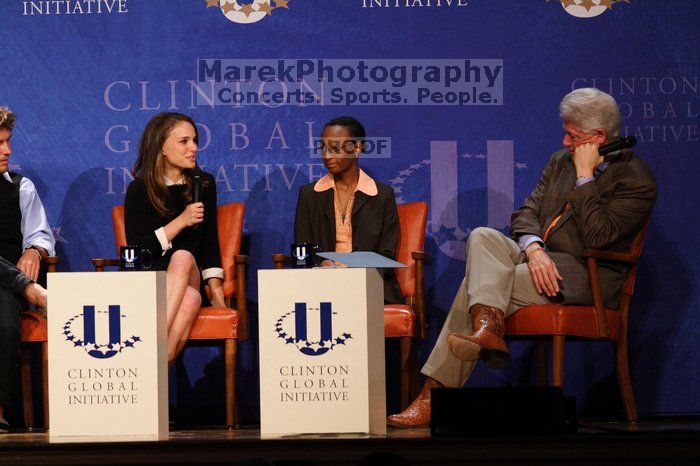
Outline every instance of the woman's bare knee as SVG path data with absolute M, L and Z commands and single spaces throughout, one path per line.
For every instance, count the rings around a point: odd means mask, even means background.
M 184 264 L 190 266 L 195 263 L 195 259 L 191 252 L 184 250 L 178 250 L 173 253 L 171 257 L 170 264 L 174 263 L 178 265 Z
M 196 265 L 194 257 L 189 251 L 183 250 L 179 250 L 174 252 L 170 260 L 168 267 L 168 273 L 177 273 L 178 275 L 182 275 L 189 278 L 191 271 Z

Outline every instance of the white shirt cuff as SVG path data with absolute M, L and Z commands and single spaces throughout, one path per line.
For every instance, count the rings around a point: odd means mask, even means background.
M 575 183 L 577 188 L 595 179 L 595 177 L 581 177 L 583 178 L 578 178 Z
M 165 254 L 168 250 L 172 248 L 172 243 L 168 241 L 167 237 L 164 230 L 164 227 L 158 228 L 160 229 L 155 230 L 155 234 L 162 248 L 162 255 L 166 255 Z
M 209 268 L 202 271 L 202 277 L 205 281 L 211 278 L 219 278 L 223 280 L 224 277 L 223 268 L 213 267 Z
M 48 241 L 41 238 L 36 238 L 30 242 L 27 242 L 23 245 L 23 249 L 27 249 L 31 246 L 37 246 L 42 248 L 46 251 L 48 256 L 52 256 L 55 255 L 54 245 Z
M 527 234 L 522 236 L 519 240 L 519 245 L 520 249 L 524 252 L 529 245 L 535 242 L 539 242 L 540 243 L 544 246 L 544 242 L 539 236 L 530 234 Z

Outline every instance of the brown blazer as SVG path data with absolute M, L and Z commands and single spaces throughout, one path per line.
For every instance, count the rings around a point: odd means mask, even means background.
M 378 191 L 377 196 L 370 196 L 360 191 L 356 192 L 352 213 L 352 251 L 372 251 L 394 260 L 396 259 L 399 235 L 398 213 L 393 188 L 375 181 Z M 334 193 L 332 189 L 320 192 L 314 191 L 315 182 L 300 187 L 296 210 L 295 223 L 295 242 L 310 242 L 318 245 L 321 251 L 335 251 L 335 233 Z M 384 282 L 384 298 L 387 303 L 405 303 L 393 269 L 380 269 Z
M 653 174 L 645 163 L 631 151 L 625 150 L 618 154 L 601 174 L 592 181 L 574 189 L 576 180 L 576 171 L 570 153 L 565 149 L 554 154 L 548 162 L 536 187 L 520 208 L 513 213 L 511 218 L 510 235 L 516 240 L 522 235 L 531 234 L 543 237 L 544 232 L 553 219 L 562 212 L 567 201 L 570 206 L 561 219 L 551 230 L 546 242 L 546 249 L 564 279 L 560 284 L 564 303 L 590 305 L 592 300 L 585 262 L 581 255 L 584 249 L 598 249 L 617 252 L 628 252 L 635 236 L 648 220 L 657 195 L 657 188 Z M 620 288 L 627 276 L 629 267 L 617 263 L 600 261 L 599 266 L 604 299 L 607 307 L 618 308 L 620 297 Z

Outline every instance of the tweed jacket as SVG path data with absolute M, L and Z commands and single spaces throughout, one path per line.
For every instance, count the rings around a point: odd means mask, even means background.
M 568 304 L 590 305 L 592 300 L 586 266 L 581 254 L 584 249 L 597 249 L 616 252 L 628 252 L 636 235 L 648 220 L 657 195 L 657 187 L 653 174 L 645 163 L 630 150 L 621 151 L 594 180 L 575 188 L 576 171 L 570 152 L 565 149 L 552 155 L 536 187 L 520 208 L 512 214 L 510 230 L 511 237 L 516 240 L 522 235 L 533 234 L 542 238 L 546 229 L 555 217 L 561 213 L 568 202 L 570 208 L 564 212 L 561 219 L 551 230 L 545 244 L 548 253 L 564 279 L 560 284 L 563 301 Z M 618 263 L 599 261 L 599 269 L 604 300 L 607 307 L 617 308 L 620 300 L 620 288 L 627 276 L 630 267 Z
M 393 188 L 375 180 L 378 191 L 377 195 L 370 196 L 360 191 L 356 191 L 352 212 L 352 251 L 372 251 L 395 260 L 399 237 L 398 213 Z M 321 251 L 334 251 L 336 242 L 334 191 L 331 189 L 319 192 L 314 191 L 315 182 L 300 187 L 296 210 L 295 223 L 295 242 L 310 242 L 318 245 Z M 387 303 L 405 303 L 393 269 L 380 269 L 384 282 L 384 298 Z

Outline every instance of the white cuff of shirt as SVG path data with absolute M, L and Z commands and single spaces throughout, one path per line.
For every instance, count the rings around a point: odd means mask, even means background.
M 520 249 L 524 252 L 529 245 L 535 242 L 537 242 L 541 243 L 544 248 L 544 242 L 539 236 L 530 234 L 526 234 L 521 237 L 519 241 L 519 245 Z
M 46 251 L 48 256 L 52 256 L 55 255 L 53 244 L 41 238 L 36 238 L 30 242 L 26 242 L 23 246 L 23 251 L 33 246 L 37 246 L 42 248 Z
M 164 230 L 164 227 L 158 228 L 160 229 L 155 230 L 155 234 L 162 248 L 162 255 L 166 255 L 165 254 L 168 250 L 172 248 L 172 243 L 168 241 L 167 237 Z
M 595 179 L 595 177 L 581 177 L 583 178 L 578 178 L 575 183 L 577 188 Z
M 202 271 L 202 277 L 204 281 L 205 281 L 211 278 L 219 278 L 223 280 L 224 277 L 223 268 L 213 267 L 209 268 Z

